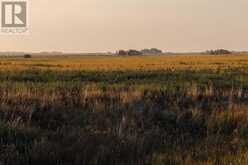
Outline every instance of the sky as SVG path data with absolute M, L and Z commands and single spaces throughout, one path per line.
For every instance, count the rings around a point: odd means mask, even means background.
M 47 51 L 82 52 L 102 52 L 115 51 L 121 49 L 139 49 L 156 47 L 166 51 L 182 52 L 201 51 L 211 49 L 223 48 L 233 50 L 248 50 L 248 0 L 69 0 L 30 0 L 30 31 L 28 35 L 22 36 L 10 36 L 0 35 L 0 51 L 34 51 L 32 52 Z

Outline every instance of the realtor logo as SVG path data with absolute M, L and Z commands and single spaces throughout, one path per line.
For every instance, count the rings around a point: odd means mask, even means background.
M 22 34 L 27 32 L 28 30 L 28 15 L 29 17 L 28 8 L 28 4 L 26 0 L 2 0 L 1 5 L 1 33 L 10 34 Z

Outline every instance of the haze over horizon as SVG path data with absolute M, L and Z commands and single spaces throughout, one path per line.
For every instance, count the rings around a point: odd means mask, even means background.
M 248 36 L 247 38 L 248 20 L 248 0 L 218 0 L 214 1 L 204 0 L 189 0 L 185 1 L 179 0 L 83 0 L 60 1 L 62 0 L 36 0 L 31 2 L 31 17 L 30 34 L 26 36 L 0 36 L 0 40 L 1 46 L 0 51 L 25 51 L 29 52 L 50 51 L 77 52 L 101 52 L 114 51 L 120 49 L 139 49 L 155 47 L 167 51 L 186 52 L 201 51 L 211 49 L 225 48 L 231 50 L 247 50 Z

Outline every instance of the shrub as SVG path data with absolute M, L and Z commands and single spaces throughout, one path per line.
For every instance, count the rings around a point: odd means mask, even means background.
M 25 58 L 31 58 L 33 57 L 29 54 L 25 54 L 24 57 Z

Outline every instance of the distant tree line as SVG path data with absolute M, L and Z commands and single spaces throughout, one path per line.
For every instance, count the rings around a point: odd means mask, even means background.
M 145 49 L 138 51 L 140 50 L 129 49 L 131 50 L 120 50 L 116 53 L 119 55 L 158 55 L 163 53 L 163 51 L 156 48 L 152 48 L 150 49 Z
M 232 54 L 232 52 L 228 50 L 222 49 L 219 49 L 215 50 L 210 50 L 206 51 L 207 54 L 216 55 L 230 54 Z
M 117 51 L 116 55 L 125 55 L 129 56 L 136 55 L 159 55 L 163 54 L 163 51 L 159 49 L 155 48 L 150 48 L 152 49 L 134 50 L 136 49 L 125 50 L 121 50 Z M 217 49 L 215 50 L 208 50 L 205 52 L 204 53 L 212 55 L 220 55 L 231 54 L 234 52 L 224 49 Z

